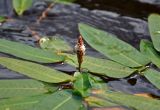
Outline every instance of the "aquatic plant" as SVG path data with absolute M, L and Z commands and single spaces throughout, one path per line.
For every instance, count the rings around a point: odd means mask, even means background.
M 159 44 L 160 38 L 159 36 L 160 16 L 156 14 L 152 14 L 149 18 L 149 27 L 152 39 L 152 42 L 146 40 L 142 40 L 140 46 L 140 52 L 129 44 L 117 38 L 116 36 L 101 30 L 95 28 L 85 24 L 79 23 L 79 29 L 80 33 L 83 38 L 90 46 L 98 51 L 109 59 L 102 59 L 89 56 L 85 55 L 82 62 L 81 57 L 74 54 L 69 54 L 67 51 L 73 50 L 67 43 L 61 39 L 55 38 L 59 40 L 45 38 L 41 38 L 39 42 L 41 49 L 29 46 L 24 44 L 3 39 L 0 39 L 0 52 L 7 54 L 12 55 L 12 57 L 0 57 L 0 65 L 31 78 L 32 79 L 22 79 L 0 80 L 0 110 L 68 110 L 84 110 L 90 107 L 101 107 L 124 106 L 134 109 L 139 110 L 158 110 L 160 107 L 160 103 L 159 99 L 145 97 L 114 91 L 110 89 L 102 78 L 102 77 L 115 78 L 115 79 L 128 77 L 132 74 L 137 73 L 145 77 L 155 86 L 160 89 L 160 72 L 154 69 L 150 68 L 150 63 L 156 64 L 157 68 L 160 68 Z M 77 71 L 71 75 L 65 73 L 44 65 L 51 63 L 59 63 L 57 64 L 65 63 L 69 64 L 75 67 L 78 67 L 79 71 Z M 79 41 L 83 42 L 81 36 L 78 41 L 79 44 L 76 46 L 81 46 Z

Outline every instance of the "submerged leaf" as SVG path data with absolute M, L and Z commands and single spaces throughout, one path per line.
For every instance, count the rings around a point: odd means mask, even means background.
M 49 95 L 38 95 L 40 96 L 26 97 L 13 98 L 5 99 L 1 99 L 0 102 L 0 110 L 28 110 L 33 106 L 34 106 L 38 103 L 43 99 Z
M 39 64 L 34 63 L 26 61 L 19 60 L 10 58 L 2 57 L 0 57 L 0 65 L 2 65 L 6 67 L 7 67 L 7 68 L 20 73 L 35 79 L 40 80 L 45 82 L 54 83 L 64 82 L 69 81 L 73 81 L 74 78 L 71 76 L 56 70 L 52 69 L 48 67 L 43 66 Z
M 41 82 L 35 80 L 29 79 L 25 79 L 21 80 L 19 79 L 17 80 L 0 80 L 0 98 L 16 97 L 23 96 L 30 96 L 42 94 L 47 93 L 48 91 L 44 84 Z M 52 88 L 56 89 L 58 88 L 54 87 Z
M 154 85 L 158 88 L 160 89 L 160 72 L 157 71 L 152 69 L 147 69 L 149 70 L 144 71 L 144 76 Z
M 112 60 L 114 60 L 114 61 L 124 65 L 126 66 L 133 67 L 140 67 L 147 64 L 149 61 L 146 57 L 133 47 L 125 42 L 124 42 L 121 40 L 120 40 L 115 36 L 103 31 L 92 27 L 85 24 L 79 24 L 79 29 L 82 36 L 88 44 Z
M 86 68 L 87 69 L 91 72 L 95 73 L 96 74 L 103 75 L 116 78 L 121 78 L 126 77 L 130 75 L 135 71 L 137 70 L 133 69 L 130 68 L 117 63 L 110 60 L 103 59 L 97 58 L 86 56 L 84 56 L 84 60 L 82 64 L 82 68 Z M 64 54 L 70 59 L 72 60 L 67 60 L 67 63 L 72 64 L 70 65 L 76 66 L 78 65 L 76 56 L 74 55 L 68 54 Z
M 32 5 L 33 0 L 13 0 L 12 4 L 13 2 L 13 7 L 18 15 L 22 15 L 25 10 L 29 9 Z
M 55 53 L 50 52 L 37 48 L 32 47 L 24 44 L 11 41 L 6 40 L 4 39 L 0 39 L 0 52 L 1 52 L 13 55 L 24 59 L 33 61 L 43 63 L 51 63 L 64 61 L 64 56 L 60 56 Z
M 147 55 L 145 56 L 149 58 L 147 59 L 150 59 L 154 64 L 160 68 L 160 56 L 156 50 L 154 48 L 152 43 L 146 40 L 141 40 L 140 47 L 141 52 L 145 55 Z
M 58 37 L 54 38 L 53 37 L 51 38 L 43 37 L 45 38 L 41 38 L 39 42 L 40 43 L 40 47 L 47 50 L 58 51 L 71 51 L 72 49 L 69 44 L 65 41 Z
M 148 21 L 149 29 L 152 41 L 155 49 L 160 52 L 160 32 L 159 34 L 160 28 L 160 15 L 156 14 L 152 14 L 148 17 Z
M 65 91 L 59 91 L 57 92 L 56 92 L 50 95 L 43 100 L 38 104 L 31 109 L 29 110 L 79 110 L 82 104 L 81 98 L 73 96 L 71 92 Z

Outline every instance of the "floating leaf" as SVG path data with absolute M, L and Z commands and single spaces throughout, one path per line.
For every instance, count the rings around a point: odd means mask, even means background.
M 130 75 L 135 71 L 137 70 L 133 69 L 130 69 L 130 68 L 117 63 L 109 60 L 97 58 L 86 56 L 84 56 L 84 60 L 82 64 L 82 68 L 86 68 L 87 69 L 91 72 L 95 73 L 96 74 L 103 75 L 116 78 L 121 78 L 126 77 Z M 69 59 L 72 59 L 66 62 L 72 65 L 76 66 L 78 65 L 77 60 L 77 59 L 76 55 L 66 54 L 64 55 L 68 56 Z
M 52 38 L 54 37 L 50 38 L 45 37 L 41 38 L 39 44 L 40 42 L 40 47 L 44 49 L 55 51 L 71 51 L 72 49 L 66 41 L 65 43 L 65 41 L 58 37 L 54 38 L 56 37 Z
M 111 102 L 105 99 L 94 96 L 90 96 L 90 97 L 85 98 L 85 100 L 89 105 L 91 107 L 106 107 L 117 106 L 117 104 Z
M 73 77 L 64 73 L 63 73 L 59 71 L 57 71 L 48 67 L 43 66 L 39 64 L 33 63 L 26 61 L 19 60 L 10 58 L 2 57 L 0 57 L 0 64 L 6 67 L 7 67 L 7 68 L 20 73 L 35 79 L 51 83 L 57 83 L 61 82 L 72 81 L 73 79 Z
M 77 1 L 75 0 L 54 0 L 54 2 L 58 3 L 62 3 L 66 4 L 71 3 Z
M 23 96 L 30 96 L 37 95 L 45 93 L 49 92 L 48 91 L 44 84 L 41 82 L 35 80 L 29 79 L 25 79 L 21 80 L 20 79 L 16 80 L 0 80 L 0 98 L 16 97 Z M 56 89 L 58 88 L 54 87 L 52 88 Z
M 12 4 L 13 2 L 13 7 L 18 15 L 22 15 L 25 10 L 29 9 L 32 5 L 33 0 L 13 0 Z
M 160 89 L 160 72 L 157 71 L 152 69 L 147 69 L 149 70 L 144 71 L 144 76 L 154 85 L 158 88 Z
M 156 14 L 152 14 L 148 17 L 148 21 L 149 29 L 152 41 L 155 49 L 160 52 L 160 32 L 159 34 L 160 30 L 160 15 Z
M 91 85 L 92 89 L 92 92 L 94 90 L 95 91 L 97 90 L 100 91 L 98 90 L 102 91 L 100 90 L 104 91 L 108 89 L 106 82 L 103 81 L 100 77 L 96 76 L 94 76 L 90 74 L 89 81 Z
M 160 56 L 156 50 L 154 48 L 152 43 L 146 40 L 141 40 L 140 47 L 141 52 L 149 58 L 147 59 L 150 59 L 153 63 L 159 67 L 160 67 Z
M 38 95 L 40 96 L 26 97 L 13 98 L 5 99 L 1 99 L 0 102 L 0 110 L 29 110 L 30 108 L 38 103 L 43 99 L 49 95 Z
M 4 22 L 8 19 L 6 17 L 2 16 L 0 16 L 0 23 Z
M 129 95 L 131 94 L 126 94 L 118 92 L 108 92 L 100 94 L 98 96 L 106 99 L 111 101 L 112 102 L 116 103 L 120 105 L 122 105 L 138 110 L 158 110 L 160 107 L 160 101 L 156 99 L 148 98 L 139 96 Z
M 44 63 L 51 63 L 64 61 L 64 57 L 62 56 L 60 56 L 55 53 L 50 52 L 37 48 L 32 47 L 24 44 L 10 41 L 2 39 L 0 39 L 0 52 L 6 53 L 9 54 L 25 59 L 37 62 Z
M 147 58 L 137 50 L 130 45 L 126 43 L 121 40 L 117 39 L 116 36 L 112 35 L 108 33 L 95 28 L 89 26 L 84 24 L 79 24 L 79 29 L 81 34 L 87 43 L 98 51 L 102 53 L 109 58 L 114 61 L 122 64 L 126 66 L 133 67 L 139 67 L 145 65 L 149 62 Z
M 29 110 L 79 110 L 82 104 L 81 99 L 81 98 L 73 96 L 72 93 L 71 93 L 67 91 L 60 91 L 56 92 L 52 94 L 47 97 L 42 101 L 34 107 L 31 109 Z
M 73 85 L 74 89 L 74 92 L 79 94 L 83 97 L 86 97 L 90 95 L 90 91 L 91 85 L 89 81 L 89 74 L 87 73 L 83 73 L 77 72 L 74 74 L 75 78 L 74 87 Z

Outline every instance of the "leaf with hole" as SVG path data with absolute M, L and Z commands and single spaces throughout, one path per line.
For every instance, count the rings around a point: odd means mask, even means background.
M 82 101 L 80 97 L 73 96 L 71 92 L 65 91 L 60 91 L 56 92 L 48 96 L 38 104 L 29 110 L 79 110 L 82 104 Z
M 155 50 L 152 43 L 146 40 L 141 40 L 140 47 L 141 52 L 145 55 L 147 55 L 145 56 L 149 58 L 147 59 L 150 59 L 152 63 L 153 63 L 157 66 L 160 67 L 160 57 L 159 53 Z
M 147 69 L 149 70 L 144 71 L 144 76 L 154 85 L 158 88 L 160 89 L 160 72 L 157 71 L 152 69 Z
M 64 56 L 60 56 L 55 53 L 46 51 L 41 49 L 32 47 L 25 44 L 15 42 L 6 40 L 4 39 L 0 39 L 0 52 L 1 52 L 13 55 L 17 57 L 19 57 L 27 60 L 43 63 L 51 63 L 64 61 L 65 57 L 64 59 Z
M 33 106 L 34 106 L 46 97 L 49 95 L 37 95 L 39 96 L 27 97 L 19 97 L 15 98 L 3 99 L 0 100 L 0 110 L 28 110 Z
M 17 79 L 19 80 L 13 79 L 15 80 L 0 80 L 0 98 L 16 97 L 25 96 L 30 96 L 42 94 L 49 92 L 49 90 L 47 88 L 48 84 L 47 86 L 43 83 L 35 80 L 29 79 Z M 58 88 L 53 86 L 52 88 L 55 90 Z
M 149 30 L 153 44 L 155 49 L 160 52 L 160 15 L 156 14 L 151 14 L 148 18 L 148 22 Z
M 86 56 L 84 56 L 84 60 L 82 64 L 82 68 L 88 69 L 89 71 L 99 75 L 103 75 L 115 78 L 121 78 L 126 77 L 130 75 L 135 71 L 137 70 L 133 69 L 130 68 L 117 63 L 110 60 L 103 59 L 97 58 Z M 66 62 L 74 66 L 77 66 L 77 64 L 78 66 L 77 59 L 76 55 L 67 54 L 63 54 L 65 55 L 69 58 L 68 59 Z
M 54 51 L 69 51 L 73 50 L 70 46 L 66 41 L 62 40 L 62 38 L 56 37 L 54 37 L 50 38 L 44 37 L 40 39 L 39 44 L 40 42 L 40 47 L 43 49 Z
M 33 0 L 13 0 L 12 4 L 13 2 L 13 7 L 18 15 L 22 15 L 24 11 L 25 11 L 31 7 L 32 5 Z
M 113 35 L 101 30 L 97 29 L 85 24 L 81 24 L 80 22 L 79 27 L 79 29 L 82 36 L 89 45 L 106 56 L 110 59 L 115 61 L 126 66 L 133 67 L 140 67 L 147 64 L 149 61 L 146 57 L 133 47 L 125 42 L 121 40 L 120 40 Z
M 26 61 L 19 60 L 10 58 L 2 57 L 0 57 L 0 65 L 7 67 L 7 68 L 16 72 L 18 72 L 25 75 L 35 79 L 50 83 L 56 83 L 63 82 L 72 81 L 75 79 L 71 76 L 61 72 L 42 65 Z

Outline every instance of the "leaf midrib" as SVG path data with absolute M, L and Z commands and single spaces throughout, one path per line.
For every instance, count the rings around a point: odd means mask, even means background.
M 69 97 L 63 101 L 61 101 L 63 102 L 59 104 L 55 107 L 51 109 L 53 110 L 56 110 L 57 109 L 64 104 L 73 97 L 71 96 Z

